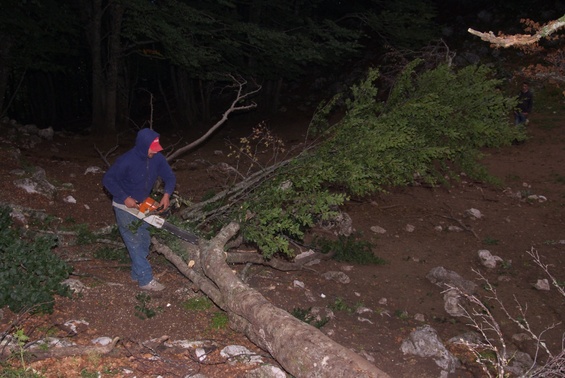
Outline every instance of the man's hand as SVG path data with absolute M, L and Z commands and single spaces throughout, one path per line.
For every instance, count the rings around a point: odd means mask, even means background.
M 165 193 L 162 198 L 159 204 L 162 209 L 162 211 L 166 210 L 169 207 L 170 203 L 170 195 L 167 193 Z
M 138 206 L 138 204 L 136 200 L 131 197 L 127 197 L 124 202 L 124 205 L 129 208 L 137 208 Z

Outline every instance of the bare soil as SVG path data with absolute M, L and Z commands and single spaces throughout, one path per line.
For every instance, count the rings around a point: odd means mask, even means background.
M 335 316 L 320 329 L 341 344 L 363 355 L 393 377 L 439 377 L 441 370 L 432 359 L 403 355 L 399 346 L 415 328 L 428 324 L 435 328 L 443 341 L 470 330 L 467 319 L 451 317 L 446 313 L 440 288 L 429 282 L 426 276 L 433 267 L 442 266 L 478 283 L 477 270 L 493 283 L 501 300 L 517 318 L 516 299 L 527 308 L 527 318 L 532 328 L 540 332 L 550 325 L 564 321 L 563 299 L 555 289 L 540 292 L 532 285 L 546 276 L 526 252 L 535 247 L 558 281 L 565 282 L 562 266 L 565 259 L 564 207 L 565 201 L 565 121 L 534 113 L 528 128 L 530 139 L 523 144 L 485 151 L 484 165 L 503 183 L 497 186 L 471 181 L 464 176 L 449 188 L 412 186 L 365 198 L 353 198 L 343 209 L 352 217 L 354 228 L 374 245 L 373 252 L 386 261 L 385 265 L 364 266 L 328 260 L 298 272 L 282 272 L 255 265 L 247 271 L 247 282 L 278 306 L 290 312 L 295 309 L 330 308 Z M 218 356 L 218 350 L 229 344 L 243 345 L 265 357 L 266 361 L 277 364 L 243 336 L 226 328 L 213 328 L 216 308 L 200 311 L 189 311 L 182 306 L 189 298 L 200 295 L 172 265 L 156 254 L 150 256 L 157 278 L 168 287 L 162 293 L 150 293 L 149 307 L 158 310 L 155 316 L 145 320 L 136 315 L 140 291 L 129 275 L 129 262 L 94 258 L 94 251 L 105 245 L 67 245 L 64 237 L 55 252 L 75 267 L 73 277 L 81 280 L 89 289 L 73 298 L 57 298 L 54 314 L 32 317 L 23 324 L 31 338 L 39 338 L 48 333 L 86 346 L 97 337 L 119 337 L 120 341 L 110 355 L 91 355 L 42 360 L 29 364 L 47 377 L 77 377 L 100 371 L 100 377 L 184 377 L 199 372 L 209 377 L 242 377 L 247 367 L 229 364 Z M 115 224 L 110 203 L 101 186 L 102 173 L 84 174 L 87 168 L 93 166 L 105 167 L 90 138 L 73 135 L 57 134 L 53 141 L 44 141 L 30 149 L 21 149 L 21 158 L 12 157 L 11 147 L 20 147 L 4 137 L 0 151 L 2 156 L 0 192 L 4 203 L 12 203 L 43 211 L 61 220 L 61 228 L 85 223 L 92 231 Z M 208 192 L 222 186 L 221 178 L 210 169 L 219 162 L 231 162 L 224 139 L 247 135 L 254 121 L 238 121 L 228 125 L 208 143 L 175 165 L 179 195 L 198 201 Z M 12 184 L 18 177 L 12 170 L 39 166 L 45 169 L 49 180 L 61 188 L 63 183 L 72 183 L 72 188 L 59 190 L 54 199 L 27 193 Z M 207 360 L 199 362 L 191 352 L 166 350 L 142 343 L 165 336 L 172 340 L 205 340 L 213 347 Z M 266 122 L 289 146 L 303 139 L 305 120 L 289 118 Z M 520 330 L 500 313 L 500 306 L 490 301 L 491 310 L 498 316 L 509 346 L 533 353 L 533 343 L 513 341 L 511 337 Z M 505 261 L 494 270 L 481 267 L 476 253 L 485 248 Z M 480 377 L 482 372 L 466 355 L 459 353 L 465 363 L 451 377 Z M 560 352 L 563 325 L 542 335 L 553 353 Z M 321 274 L 330 271 L 342 271 L 350 277 L 350 283 L 344 284 L 324 279 Z M 121 138 L 117 154 L 126 151 L 133 143 L 133 134 Z M 4 327 L 16 316 L 5 309 L 0 325 Z M 70 320 L 85 321 L 74 332 L 63 324 Z M 484 214 L 480 220 L 467 216 L 466 211 L 473 208 Z M 165 134 L 161 139 L 164 145 L 176 142 L 177 135 Z M 527 200 L 524 195 L 543 195 L 547 200 Z M 372 225 L 386 229 L 384 235 L 371 231 Z M 75 205 L 63 201 L 69 194 L 77 200 Z M 371 312 L 355 313 L 358 307 L 367 307 Z M 448 231 L 448 226 L 459 226 L 462 232 Z M 233 266 L 239 273 L 243 266 Z

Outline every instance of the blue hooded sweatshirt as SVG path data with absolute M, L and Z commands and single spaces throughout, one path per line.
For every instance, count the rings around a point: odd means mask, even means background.
M 119 157 L 105 174 L 102 181 L 104 186 L 110 193 L 113 197 L 113 201 L 118 204 L 123 205 L 127 197 L 131 197 L 139 202 L 144 201 L 149 195 L 155 183 L 159 177 L 164 181 L 165 188 L 164 189 L 165 193 L 172 194 L 176 184 L 176 178 L 171 168 L 166 159 L 161 153 L 157 153 L 151 158 L 147 157 L 150 144 L 160 135 L 153 130 L 145 128 L 139 131 L 136 138 L 136 142 L 134 147 Z

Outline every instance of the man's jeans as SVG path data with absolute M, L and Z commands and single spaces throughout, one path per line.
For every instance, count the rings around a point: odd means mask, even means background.
M 147 285 L 153 278 L 151 266 L 147 259 L 149 253 L 150 243 L 150 234 L 148 230 L 149 225 L 126 211 L 114 207 L 115 214 L 119 230 L 130 256 L 132 264 L 131 267 L 131 276 L 133 280 L 137 280 L 140 286 Z
M 517 126 L 526 123 L 527 119 L 527 118 L 523 113 L 519 112 L 515 112 L 515 125 Z

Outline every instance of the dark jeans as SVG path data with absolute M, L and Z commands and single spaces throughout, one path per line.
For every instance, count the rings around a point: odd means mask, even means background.
M 119 230 L 130 256 L 132 264 L 131 267 L 131 276 L 133 280 L 137 280 L 140 287 L 148 284 L 153 278 L 151 266 L 147 259 L 149 253 L 150 243 L 150 234 L 148 230 L 149 225 L 126 211 L 114 207 L 115 214 Z
M 518 125 L 526 123 L 527 119 L 527 116 L 520 112 L 515 112 L 515 125 Z

